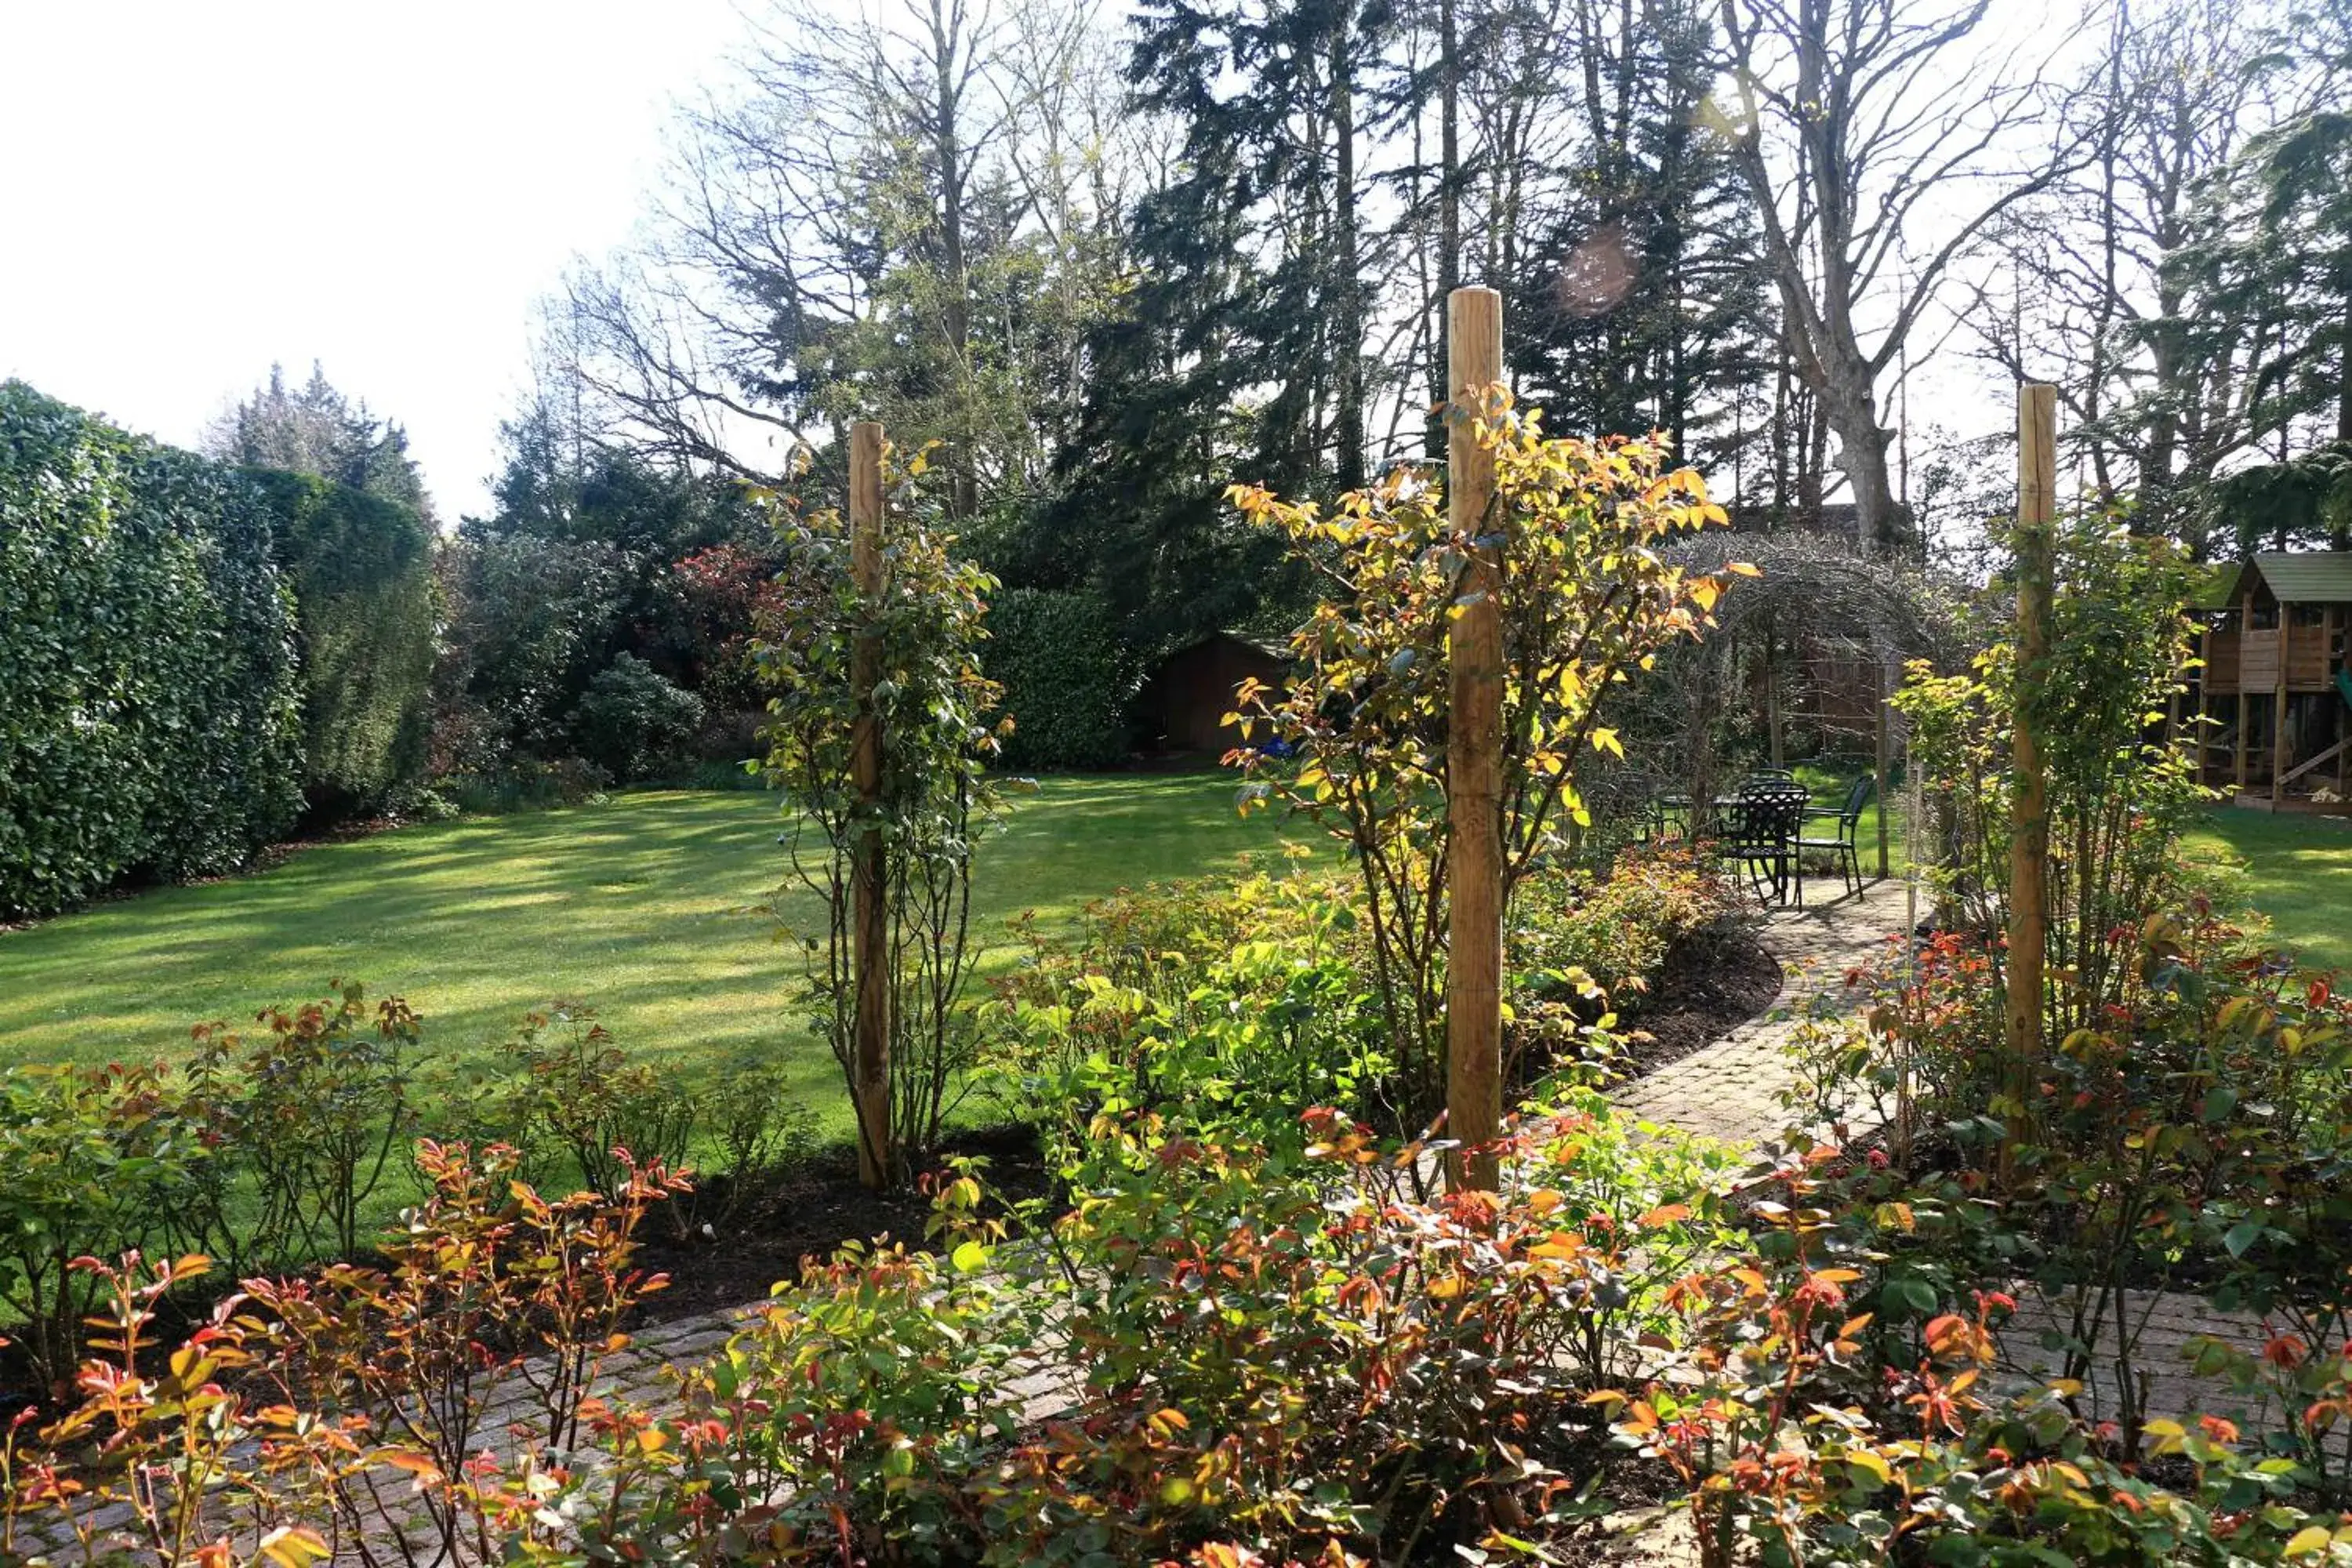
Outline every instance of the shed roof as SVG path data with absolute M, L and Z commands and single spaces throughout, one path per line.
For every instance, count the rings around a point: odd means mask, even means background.
M 1289 662 L 1293 653 L 1287 646 L 1276 640 L 1258 637 L 1239 630 L 1218 630 L 1198 637 L 1163 655 L 1158 662 L 1163 667 L 1176 659 L 1220 643 L 1235 645 L 1279 662 Z
M 2284 603 L 2352 603 L 2352 551 L 2294 552 L 2258 552 L 2252 563 L 2273 595 Z

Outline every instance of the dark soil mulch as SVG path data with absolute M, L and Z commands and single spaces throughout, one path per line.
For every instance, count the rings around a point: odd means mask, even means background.
M 646 1319 L 663 1321 L 761 1300 L 774 1281 L 799 1278 L 803 1259 L 826 1257 L 845 1242 L 882 1237 L 920 1245 L 930 1202 L 919 1188 L 877 1195 L 858 1184 L 853 1152 L 845 1148 L 810 1162 L 758 1215 L 738 1219 L 709 1236 L 677 1236 L 656 1215 L 649 1222 L 643 1261 L 671 1275 L 670 1288 L 647 1300 Z M 1736 928 L 1687 940 L 1673 950 L 1649 1005 L 1630 1021 L 1638 1033 L 1623 1057 L 1637 1077 L 1696 1050 L 1764 1011 L 1778 995 L 1783 971 L 1750 931 Z M 985 1157 L 990 1185 L 1014 1200 L 1046 1194 L 1054 1187 L 1033 1131 L 1015 1126 L 962 1134 L 950 1142 L 946 1154 Z
M 644 1266 L 670 1275 L 670 1287 L 646 1300 L 642 1311 L 646 1321 L 661 1321 L 762 1300 L 775 1282 L 799 1279 L 804 1259 L 826 1258 L 845 1242 L 887 1239 L 921 1247 L 931 1204 L 922 1180 L 896 1194 L 869 1192 L 858 1180 L 854 1150 L 845 1147 L 818 1155 L 792 1173 L 779 1192 L 750 1215 L 740 1215 L 708 1234 L 679 1235 L 657 1211 L 646 1223 L 640 1259 Z M 960 1133 L 950 1139 L 941 1155 L 986 1159 L 985 1184 L 1013 1202 L 1043 1194 L 1052 1187 L 1035 1135 L 1027 1128 L 1007 1127 Z
M 1626 1020 L 1634 1037 L 1627 1040 L 1618 1060 L 1631 1078 L 1643 1076 L 1718 1040 L 1732 1028 L 1760 1015 L 1775 1002 L 1783 980 L 1783 969 L 1749 930 L 1735 927 L 1717 932 L 1704 933 L 1677 944 L 1668 954 L 1664 975 L 1652 990 L 1648 1003 Z

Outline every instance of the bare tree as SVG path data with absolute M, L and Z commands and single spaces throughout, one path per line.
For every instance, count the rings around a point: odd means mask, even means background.
M 2090 157 L 2083 166 L 2005 216 L 1994 233 L 2003 261 L 1976 283 L 1970 321 L 1979 354 L 2016 378 L 2054 381 L 2070 416 L 2071 439 L 2103 497 L 2137 493 L 2136 526 L 2179 533 L 2201 552 L 2207 544 L 2202 517 L 2189 499 L 2255 437 L 2260 389 L 2273 383 L 2284 340 L 2281 303 L 2262 294 L 2200 289 L 2195 269 L 2180 264 L 2222 203 L 2221 184 L 2250 138 L 2280 114 L 2276 79 L 2255 68 L 2263 47 L 2254 16 L 2229 0 L 2166 0 L 2138 13 L 2119 5 L 2098 56 L 2082 71 L 2069 100 Z
M 1039 483 L 1057 438 L 1050 410 L 1076 405 L 1082 331 L 1116 256 L 1133 134 L 1116 117 L 1119 93 L 1092 0 L 872 0 L 847 11 L 807 0 L 779 0 L 740 63 L 735 82 L 687 111 L 668 185 L 638 250 L 576 275 L 566 307 L 551 316 L 579 376 L 634 445 L 677 458 L 763 479 L 782 472 L 792 447 L 838 437 L 855 418 L 879 417 L 908 437 L 941 439 L 950 514 L 970 519 L 995 489 Z
M 1881 422 L 1874 394 L 1957 262 L 2000 216 L 2082 164 L 2082 136 L 2055 116 L 2039 74 L 2063 41 L 2000 49 L 1984 36 L 1988 0 L 1943 6 L 1931 0 L 1720 0 L 1722 42 L 1734 96 L 1719 120 L 1757 207 L 1797 372 L 1842 447 L 1834 461 L 1852 489 L 1860 539 L 1885 543 L 1900 531 L 1890 459 L 1892 434 Z

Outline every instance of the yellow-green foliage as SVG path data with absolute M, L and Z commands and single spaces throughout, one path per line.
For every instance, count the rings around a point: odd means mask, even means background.
M 1629 848 L 1598 883 L 1584 875 L 1561 871 L 1538 876 L 1523 882 L 1512 910 L 1511 960 L 1517 982 L 1539 995 L 1574 994 L 1587 985 L 1599 988 L 1617 1011 L 1631 1011 L 1663 973 L 1675 943 L 1734 919 L 1740 908 L 1738 889 L 1716 868 L 1682 846 Z

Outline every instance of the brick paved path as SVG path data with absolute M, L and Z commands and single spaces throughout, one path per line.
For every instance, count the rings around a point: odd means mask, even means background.
M 1808 1019 L 1848 1015 L 1861 1000 L 1844 985 L 1845 973 L 1883 954 L 1906 923 L 1906 889 L 1899 880 L 1869 886 L 1862 896 L 1799 910 L 1775 910 L 1767 918 L 1759 938 L 1787 973 L 1780 994 L 1768 1011 L 1700 1050 L 1626 1085 L 1612 1097 L 1621 1109 L 1646 1121 L 1752 1149 L 1776 1143 L 1790 1122 L 1782 1097 L 1799 1079 L 1785 1049 Z M 2221 1312 L 2201 1298 L 2188 1293 L 2136 1294 L 2126 1301 L 2126 1322 L 2138 1335 L 2137 1363 L 2147 1375 L 2147 1407 L 2154 1415 L 2230 1414 L 2257 1430 L 2263 1414 L 2218 1384 L 2189 1377 L 2184 1352 L 2198 1336 L 2216 1333 L 2243 1347 L 2261 1343 L 2261 1325 L 2251 1318 Z M 1647 1510 L 1618 1519 L 1614 1556 L 1640 1568 L 1689 1568 L 1698 1558 L 1685 1515 L 1675 1510 Z M 2042 1335 L 2072 1319 L 2063 1305 L 2021 1290 L 2020 1309 L 2001 1340 L 2008 1381 L 2020 1387 L 2054 1374 L 2058 1354 L 2042 1347 Z M 2087 1380 L 2083 1408 L 2095 1419 L 2113 1415 L 2116 1404 L 2112 1370 L 2101 1366 Z M 2112 1325 L 2095 1342 L 2112 1342 Z
M 1738 1026 L 1717 1042 L 1628 1084 L 1612 1098 L 1621 1109 L 1645 1121 L 1738 1144 L 1757 1145 L 1775 1141 L 1789 1123 L 1780 1096 L 1796 1079 L 1783 1048 L 1806 1017 L 1845 1012 L 1853 1003 L 1844 984 L 1845 973 L 1882 954 L 1906 919 L 1905 885 L 1892 880 L 1870 885 L 1862 895 L 1801 910 L 1776 910 L 1768 916 L 1759 938 L 1785 971 L 1780 994 L 1762 1016 Z M 1836 886 L 1823 878 L 1811 879 L 1822 889 Z
M 1775 910 L 1767 920 L 1760 939 L 1789 973 L 1780 994 L 1765 1015 L 1734 1029 L 1720 1041 L 1626 1086 L 1615 1098 L 1619 1106 L 1645 1121 L 1753 1148 L 1776 1142 L 1790 1122 L 1781 1096 L 1797 1079 L 1784 1049 L 1806 1019 L 1848 1014 L 1860 1001 L 1843 984 L 1846 972 L 1885 953 L 1907 916 L 1904 884 L 1892 880 L 1872 886 L 1862 896 L 1803 910 Z M 2223 1311 L 2195 1294 L 2133 1292 L 2117 1313 L 2124 1331 L 2137 1335 L 2136 1362 L 2147 1379 L 2147 1409 L 2157 1415 L 2221 1414 L 2258 1425 L 2264 1414 L 2219 1383 L 2189 1376 L 2187 1352 L 2199 1336 L 2215 1335 L 2251 1350 L 2265 1337 L 2258 1319 Z M 2074 1321 L 2066 1305 L 2020 1289 L 2020 1309 L 2002 1337 L 2003 1352 L 2017 1383 L 2056 1375 L 2063 1355 L 2044 1347 L 2043 1337 Z M 2087 1376 L 2083 1408 L 2096 1419 L 2116 1414 L 2118 1393 L 2112 1366 L 2101 1365 Z M 2117 1325 L 2111 1321 L 2088 1338 L 2098 1345 L 2114 1344 Z M 1853 1135 L 1864 1137 L 1872 1129 L 1855 1125 Z

